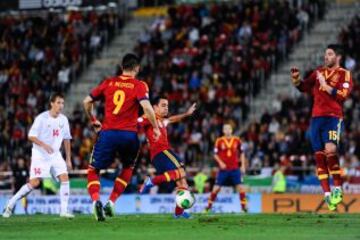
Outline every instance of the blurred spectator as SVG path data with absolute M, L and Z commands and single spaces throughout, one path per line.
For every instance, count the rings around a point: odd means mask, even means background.
M 274 193 L 285 193 L 286 191 L 286 179 L 285 174 L 286 168 L 285 166 L 277 165 L 275 168 L 277 169 L 275 173 L 274 174 L 272 182 L 272 189 Z
M 17 156 L 30 154 L 31 145 L 27 138 L 27 133 L 34 116 L 47 108 L 47 99 L 52 91 L 66 91 L 70 85 L 106 44 L 115 37 L 116 27 L 121 20 L 115 12 L 111 10 L 99 13 L 94 11 L 84 12 L 73 11 L 61 13 L 48 12 L 37 15 L 8 15 L 0 17 L 0 89 L 2 93 L 0 97 L 0 163 L 14 161 Z M 79 153 L 73 154 L 77 157 L 81 152 L 83 158 L 87 158 L 91 147 L 85 145 Z M 80 137 L 88 137 L 85 129 L 83 134 L 76 135 Z M 75 143 L 82 143 L 78 139 L 74 139 Z M 86 146 L 87 154 L 82 153 Z M 73 149 L 81 149 L 78 145 Z M 84 163 L 76 165 L 83 167 Z M 84 144 L 89 143 L 84 140 Z
M 194 186 L 197 193 L 204 193 L 205 187 L 206 187 L 206 183 L 208 178 L 208 176 L 204 174 L 202 170 L 200 170 L 194 177 Z

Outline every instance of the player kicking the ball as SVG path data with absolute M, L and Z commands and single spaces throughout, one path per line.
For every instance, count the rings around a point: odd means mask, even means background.
M 150 147 L 151 161 L 156 170 L 156 177 L 146 179 L 144 183 L 140 189 L 140 193 L 146 193 L 149 189 L 155 185 L 159 185 L 165 182 L 176 181 L 177 191 L 189 188 L 188 187 L 184 167 L 182 162 L 174 152 L 170 150 L 170 145 L 167 136 L 167 125 L 173 123 L 179 122 L 185 118 L 192 115 L 196 108 L 195 103 L 188 109 L 186 113 L 168 117 L 168 100 L 164 97 L 157 97 L 153 102 L 153 106 L 161 133 L 159 140 L 155 141 L 153 134 L 153 128 L 148 119 L 144 116 L 138 119 L 140 127 L 144 128 Z M 189 218 L 192 216 L 176 205 L 174 218 Z
M 10 199 L 3 214 L 3 217 L 7 218 L 11 216 L 12 212 L 17 201 L 27 195 L 35 188 L 39 186 L 41 178 L 48 178 L 52 176 L 58 178 L 60 181 L 60 217 L 69 218 L 73 218 L 74 216 L 68 212 L 68 202 L 70 193 L 69 180 L 67 168 L 72 169 L 71 156 L 71 143 L 70 145 L 71 136 L 68 119 L 61 113 L 64 107 L 64 99 L 63 95 L 59 93 L 54 93 L 50 99 L 50 110 L 44 112 L 38 115 L 30 129 L 28 136 L 29 140 L 33 143 L 30 172 L 30 179 L 28 183 L 22 186 L 18 192 Z M 64 143 L 66 155 L 66 164 L 61 154 L 60 149 L 63 141 Z
M 206 213 L 210 211 L 220 189 L 229 181 L 235 186 L 240 198 L 241 207 L 244 212 L 248 211 L 247 207 L 247 203 L 245 193 L 241 186 L 242 180 L 241 174 L 245 174 L 246 170 L 246 163 L 247 161 L 245 155 L 242 151 L 241 146 L 241 140 L 237 137 L 233 136 L 233 127 L 229 124 L 224 124 L 223 129 L 224 136 L 217 139 L 215 143 L 214 153 L 215 153 L 214 157 L 220 169 L 217 175 L 216 181 L 210 196 L 208 200 L 208 205 L 205 210 Z M 239 167 L 239 155 L 241 161 L 240 170 Z

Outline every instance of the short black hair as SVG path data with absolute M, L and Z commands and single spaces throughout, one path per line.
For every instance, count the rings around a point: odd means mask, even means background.
M 153 106 L 156 105 L 158 105 L 159 104 L 161 99 L 163 99 L 167 100 L 167 97 L 163 96 L 158 96 L 154 98 L 154 100 L 153 98 L 151 102 Z
M 134 54 L 130 53 L 129 53 L 125 55 L 122 60 L 122 69 L 125 70 L 131 71 L 135 69 L 135 67 L 139 66 L 140 65 L 140 61 L 139 57 Z
M 340 44 L 329 44 L 327 47 L 327 49 L 332 49 L 335 53 L 337 55 L 343 56 L 344 53 L 343 48 Z

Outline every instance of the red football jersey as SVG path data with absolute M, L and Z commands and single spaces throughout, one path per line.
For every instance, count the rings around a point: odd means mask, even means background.
M 233 170 L 239 168 L 239 156 L 241 152 L 241 142 L 240 138 L 234 136 L 229 138 L 223 137 L 217 138 L 215 143 L 215 147 L 214 151 L 226 165 L 226 170 Z
M 143 82 L 129 76 L 121 75 L 122 76 L 112 77 L 105 80 L 102 83 L 92 90 L 90 95 L 95 101 L 104 98 L 105 104 L 105 116 L 102 125 L 102 129 L 106 130 L 110 129 L 115 130 L 121 130 L 137 132 L 137 121 L 139 109 L 139 103 L 141 100 L 148 99 L 148 86 Z
M 352 89 L 353 84 L 351 74 L 348 70 L 339 67 L 331 72 L 328 68 L 320 67 L 313 71 L 310 76 L 303 81 L 301 83 L 298 87 L 299 91 L 307 92 L 313 95 L 314 101 L 312 112 L 312 117 L 328 116 L 342 118 L 343 116 L 343 103 L 348 97 Z M 335 89 L 334 94 L 329 94 L 324 90 L 320 89 L 320 85 L 319 81 L 317 77 L 316 71 L 318 71 L 325 77 L 326 81 L 329 85 Z
M 152 159 L 158 154 L 166 150 L 170 150 L 170 146 L 167 135 L 167 130 L 166 128 L 170 120 L 166 119 L 162 119 L 157 117 L 158 124 L 161 134 L 158 140 L 159 141 L 155 141 L 153 135 L 153 127 L 150 122 L 146 117 L 147 116 L 143 116 L 138 119 L 138 123 L 140 127 L 142 127 L 145 131 L 146 136 L 149 142 L 151 159 Z

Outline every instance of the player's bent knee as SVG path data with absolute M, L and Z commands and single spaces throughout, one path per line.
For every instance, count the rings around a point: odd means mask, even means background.
M 62 182 L 68 182 L 69 180 L 68 174 L 60 174 L 62 175 L 58 175 L 60 176 L 58 177 L 61 183 Z
M 242 192 L 243 190 L 242 186 L 239 184 L 238 183 L 235 187 L 237 191 L 238 192 Z
M 184 179 L 182 179 L 176 182 L 177 188 L 184 189 L 188 189 L 188 185 L 186 180 Z
M 222 188 L 220 186 L 216 185 L 215 185 L 212 192 L 217 194 L 220 190 Z
M 332 154 L 337 152 L 337 148 L 336 144 L 332 143 L 327 143 L 325 146 L 325 150 L 326 154 Z
M 186 173 L 184 169 L 185 168 L 180 168 L 179 170 L 180 174 L 180 178 L 185 178 L 186 177 Z
M 187 182 L 185 178 L 184 178 L 180 180 L 180 183 L 182 187 L 187 188 L 188 188 L 188 186 Z
M 30 178 L 29 183 L 32 188 L 37 188 L 40 184 L 40 179 L 36 178 L 32 179 L 31 180 Z

